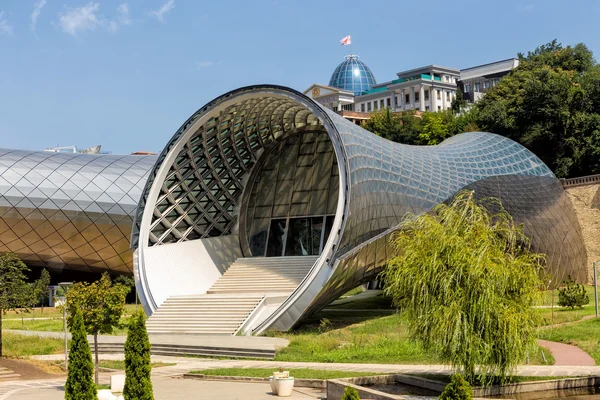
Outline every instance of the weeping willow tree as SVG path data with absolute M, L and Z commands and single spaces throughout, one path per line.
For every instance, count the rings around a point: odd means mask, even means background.
M 463 191 L 458 194 L 451 203 L 438 205 L 429 213 L 406 219 L 402 230 L 392 239 L 396 254 L 382 274 L 385 284 L 385 293 L 391 296 L 398 307 L 407 317 L 411 337 L 464 375 L 467 380 L 474 382 L 477 377 L 484 382 L 499 379 L 503 382 L 536 345 L 537 318 L 531 306 L 537 303 L 543 283 L 540 277 L 545 256 L 530 252 L 528 239 L 497 200 L 489 199 L 477 202 L 472 191 Z

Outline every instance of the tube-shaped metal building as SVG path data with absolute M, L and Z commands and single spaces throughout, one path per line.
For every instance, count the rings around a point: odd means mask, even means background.
M 105 271 L 132 274 L 132 252 L 130 248 L 130 239 L 133 216 L 149 171 L 157 160 L 157 156 L 105 155 L 62 153 L 0 149 L 0 252 L 14 252 L 30 266 L 47 268 L 63 274 L 62 278 L 75 277 L 85 277 L 79 273 L 97 274 Z
M 197 324 L 207 326 L 206 331 L 259 333 L 269 328 L 287 330 L 304 317 L 315 312 L 346 291 L 375 278 L 390 256 L 389 237 L 407 213 L 420 214 L 448 199 L 463 188 L 473 188 L 479 196 L 498 196 L 518 222 L 522 222 L 535 250 L 548 254 L 548 270 L 557 282 L 569 275 L 585 281 L 585 250 L 575 213 L 559 181 L 539 158 L 520 145 L 496 134 L 477 132 L 459 134 L 436 146 L 410 146 L 390 142 L 359 127 L 296 91 L 285 87 L 262 85 L 238 89 L 217 98 L 196 112 L 172 137 L 150 173 L 139 204 L 133 229 L 134 269 L 138 291 L 147 312 L 154 315 L 149 320 L 150 331 L 168 331 L 170 305 L 196 298 L 198 306 L 218 308 L 219 304 L 244 298 L 254 300 L 247 310 L 227 318 L 232 325 L 227 328 L 209 318 L 210 312 L 198 317 Z M 180 331 L 194 331 L 194 327 L 181 327 Z

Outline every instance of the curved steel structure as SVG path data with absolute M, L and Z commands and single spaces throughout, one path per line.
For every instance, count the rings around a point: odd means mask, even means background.
M 436 146 L 410 146 L 390 142 L 363 129 L 289 88 L 263 85 L 238 89 L 221 96 L 198 111 L 178 130 L 161 154 L 149 178 L 140 201 L 133 231 L 134 266 L 138 291 L 147 312 L 153 313 L 169 296 L 204 293 L 238 256 L 255 256 L 263 249 L 249 242 L 250 237 L 268 237 L 261 229 L 265 218 L 273 226 L 275 219 L 331 214 L 331 223 L 318 254 L 319 258 L 292 294 L 252 330 L 257 333 L 269 328 L 287 330 L 303 317 L 321 308 L 346 291 L 374 278 L 389 257 L 388 246 L 389 237 L 407 213 L 419 214 L 450 198 L 462 188 L 471 187 L 483 193 L 504 194 L 503 188 L 515 194 L 503 199 L 506 206 L 532 232 L 539 232 L 532 239 L 535 250 L 564 249 L 560 254 L 549 252 L 549 269 L 560 279 L 567 275 L 585 276 L 585 251 L 574 212 L 557 179 L 541 160 L 522 146 L 506 138 L 490 133 L 465 133 L 451 138 Z M 311 202 L 322 194 L 319 190 L 328 190 L 326 198 L 335 199 L 319 212 L 312 210 Z M 252 203 L 252 212 L 247 211 L 252 199 L 270 189 L 268 184 L 260 186 L 261 181 L 272 182 L 273 194 L 266 203 Z M 330 148 L 335 160 L 327 165 L 319 162 Z M 283 159 L 293 153 L 292 161 L 275 165 L 273 153 Z M 307 168 L 313 178 L 303 180 L 299 168 Z M 322 179 L 335 179 L 335 185 L 318 187 Z M 300 142 L 294 138 L 309 134 L 316 138 Z M 311 254 L 302 246 L 302 254 Z M 257 178 L 261 170 L 265 178 Z
M 156 156 L 124 156 L 38 152 L 0 149 L 0 252 L 14 252 L 29 265 L 46 267 L 56 271 L 71 270 L 83 272 L 96 272 L 111 271 L 125 273 L 132 273 L 132 253 L 129 245 L 133 216 L 149 171 L 156 161 Z

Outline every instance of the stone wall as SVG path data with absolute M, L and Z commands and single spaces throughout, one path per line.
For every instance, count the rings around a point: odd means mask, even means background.
M 595 183 L 586 185 L 572 186 L 565 185 L 565 189 L 572 202 L 582 230 L 582 234 L 587 252 L 588 264 L 588 282 L 593 284 L 593 278 L 592 263 L 595 261 L 600 261 L 600 181 Z

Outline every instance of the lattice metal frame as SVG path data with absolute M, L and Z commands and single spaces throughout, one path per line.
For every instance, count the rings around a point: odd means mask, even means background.
M 211 118 L 196 131 L 186 143 L 171 166 L 167 177 L 163 183 L 154 212 L 149 239 L 151 245 L 170 243 L 229 234 L 235 229 L 238 219 L 234 211 L 238 206 L 243 188 L 241 182 L 242 178 L 249 173 L 256 162 L 259 152 L 287 131 L 312 125 L 318 125 L 318 120 L 306 109 L 286 99 L 265 97 L 247 100 L 223 110 L 219 115 Z

